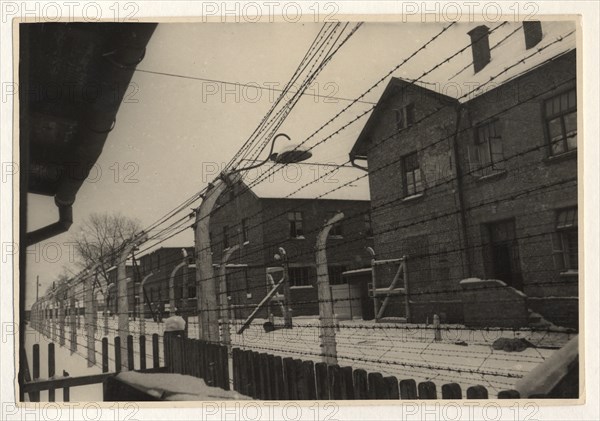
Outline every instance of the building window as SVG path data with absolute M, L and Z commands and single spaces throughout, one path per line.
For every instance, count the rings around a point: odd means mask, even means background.
M 196 296 L 196 286 L 192 284 L 193 285 L 188 285 L 188 298 L 195 298 Z
M 365 232 L 366 236 L 369 237 L 373 237 L 373 232 L 371 214 L 372 213 L 368 212 L 367 213 L 363 215 L 364 220 Z
M 553 255 L 556 268 L 561 271 L 578 271 L 578 230 L 577 207 L 572 207 L 559 210 L 556 215 L 556 231 L 553 236 Z
M 577 108 L 576 89 L 571 90 L 557 95 L 545 101 L 544 105 L 546 124 L 550 149 L 550 156 L 558 155 L 573 150 L 577 149 Z
M 472 170 L 475 175 L 481 177 L 498 173 L 504 171 L 505 167 L 504 162 L 502 139 L 499 132 L 498 124 L 498 120 L 494 120 L 478 126 L 475 131 L 475 145 L 472 158 Z
M 304 233 L 303 228 L 303 223 L 302 212 L 294 211 L 296 212 L 288 212 L 288 217 L 290 232 L 290 238 L 303 238 Z
M 247 218 L 243 218 L 241 221 L 242 235 L 242 242 L 244 243 L 249 241 L 248 228 L 248 223 Z
M 332 225 L 330 230 L 329 232 L 329 236 L 337 237 L 341 237 L 343 236 L 343 232 L 342 225 L 341 221 L 338 221 L 338 222 Z M 327 222 L 328 221 L 336 215 L 338 213 L 335 211 L 331 211 L 326 213 Z
M 395 109 L 396 119 L 396 129 L 399 130 L 406 129 L 414 124 L 414 104 L 411 103 L 400 109 Z
M 404 192 L 404 196 L 411 196 L 423 192 L 423 187 L 421 177 L 421 171 L 419 167 L 418 154 L 415 152 L 402 157 L 403 176 Z
M 311 286 L 310 277 L 310 267 L 289 267 L 288 272 L 290 280 L 290 286 L 294 287 L 303 286 Z
M 243 293 L 247 294 L 251 292 L 250 289 L 247 267 L 232 267 L 227 269 L 226 276 L 226 286 L 227 290 L 223 292 L 229 296 L 233 296 L 237 293 Z M 223 291 L 218 292 L 222 293 Z
M 224 225 L 222 229 L 223 235 L 223 249 L 225 249 L 229 248 L 228 228 L 228 226 Z
M 345 283 L 345 281 L 342 275 L 342 273 L 346 271 L 346 270 L 345 266 L 334 265 L 328 267 L 329 281 L 330 285 L 340 285 Z
M 160 259 L 160 255 L 157 255 L 156 258 L 156 270 L 159 271 L 160 271 L 161 266 Z

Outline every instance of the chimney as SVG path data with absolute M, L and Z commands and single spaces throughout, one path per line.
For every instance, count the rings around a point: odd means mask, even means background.
M 523 21 L 523 28 L 525 39 L 525 43 L 526 49 L 530 49 L 539 43 L 542 39 L 542 26 L 540 21 Z
M 468 34 L 471 38 L 471 42 L 473 58 L 474 71 L 476 73 L 483 69 L 490 61 L 491 55 L 490 56 L 489 35 L 489 29 L 486 25 L 481 25 L 468 32 Z

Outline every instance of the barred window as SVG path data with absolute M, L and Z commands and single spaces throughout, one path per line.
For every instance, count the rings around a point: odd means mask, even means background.
M 288 272 L 290 280 L 290 286 L 311 286 L 310 277 L 310 267 L 289 267 Z
M 558 155 L 573 150 L 577 149 L 577 108 L 576 89 L 571 90 L 557 95 L 545 101 L 544 106 L 546 124 L 550 149 L 550 155 Z

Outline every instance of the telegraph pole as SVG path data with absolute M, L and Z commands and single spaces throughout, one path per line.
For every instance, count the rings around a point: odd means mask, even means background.
M 332 218 L 327 221 L 317 237 L 316 250 L 317 281 L 319 308 L 320 330 L 322 352 L 323 356 L 323 361 L 328 364 L 337 364 L 337 357 L 336 336 L 334 324 L 335 322 L 334 317 L 332 296 L 329 281 L 326 249 L 327 237 L 333 225 L 343 219 L 345 215 L 341 212 L 337 212 Z

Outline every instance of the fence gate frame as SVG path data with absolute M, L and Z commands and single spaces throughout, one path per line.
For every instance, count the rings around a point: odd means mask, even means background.
M 411 317 L 409 291 L 409 284 L 407 266 L 407 262 L 408 256 L 405 255 L 400 258 L 379 260 L 373 258 L 371 261 L 372 281 L 369 287 L 369 291 L 373 299 L 374 305 L 375 321 L 377 322 L 382 318 L 392 296 L 404 295 L 404 301 L 406 321 L 410 323 Z M 399 263 L 396 273 L 390 284 L 386 286 L 379 286 L 376 273 L 376 266 L 391 265 Z M 403 282 L 403 287 L 397 286 L 401 278 Z M 382 302 L 380 300 L 384 297 Z

